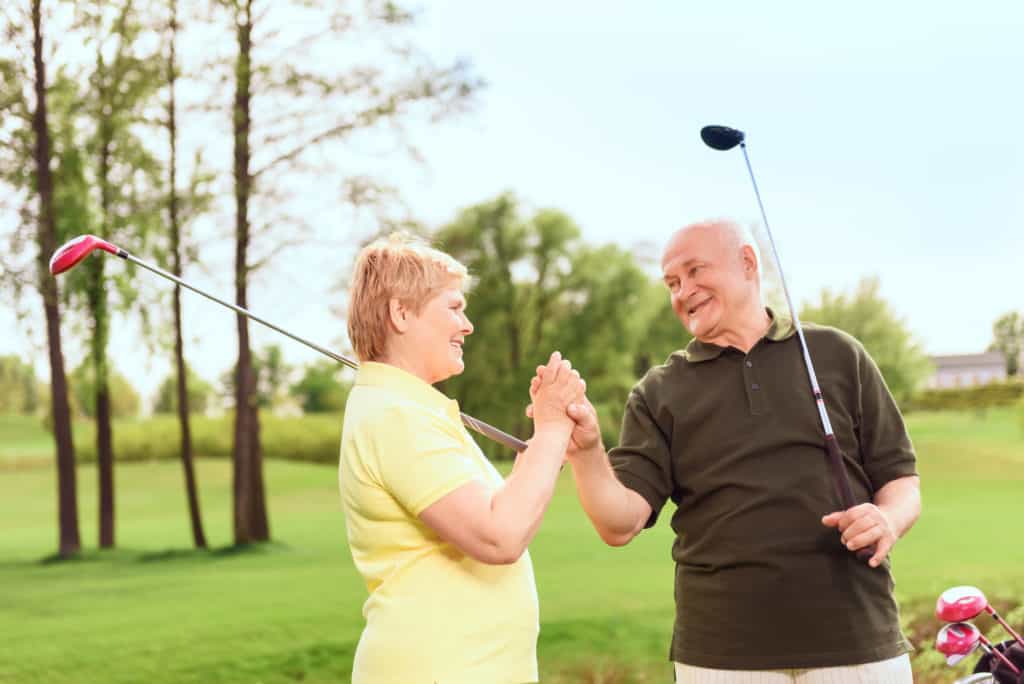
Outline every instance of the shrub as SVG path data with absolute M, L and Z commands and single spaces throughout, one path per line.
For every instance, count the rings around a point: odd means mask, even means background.
M 910 401 L 903 404 L 904 411 L 919 410 L 981 410 L 992 407 L 1012 405 L 1024 399 L 1024 383 L 1016 379 L 970 387 L 943 389 L 931 389 L 918 392 Z
M 291 417 L 278 417 L 267 414 L 260 414 L 261 440 L 264 458 L 333 464 L 337 462 L 339 452 L 342 421 L 341 416 L 326 414 Z M 115 460 L 123 462 L 180 459 L 180 431 L 176 416 L 159 415 L 144 419 L 127 419 L 114 421 L 113 428 Z M 233 441 L 233 416 L 229 414 L 219 418 L 193 417 L 190 422 L 194 454 L 201 458 L 231 458 Z M 75 434 L 76 452 L 79 462 L 96 462 L 95 425 L 90 422 L 76 425 Z

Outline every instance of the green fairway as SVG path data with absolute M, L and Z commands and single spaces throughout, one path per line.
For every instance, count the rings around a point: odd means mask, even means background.
M 34 462 L 45 459 L 53 459 L 54 449 L 52 436 L 44 430 L 42 419 L 35 416 L 7 415 L 0 414 L 0 467 L 11 467 L 17 463 Z
M 361 607 L 366 591 L 348 556 L 333 467 L 272 461 L 265 467 L 274 544 L 241 551 L 230 549 L 230 463 L 220 460 L 200 460 L 198 471 L 205 526 L 214 552 L 191 552 L 181 467 L 175 462 L 119 464 L 116 471 L 118 552 L 98 553 L 96 545 L 96 470 L 86 465 L 78 469 L 79 512 L 85 552 L 82 559 L 64 563 L 44 560 L 56 549 L 55 477 L 51 466 L 0 470 L 0 682 L 345 682 L 362 624 Z M 923 478 L 924 516 L 909 536 L 899 544 L 894 561 L 898 595 L 917 653 L 918 682 L 953 681 L 930 645 L 939 624 L 930 615 L 937 593 L 952 584 L 977 583 L 1017 624 L 1024 623 L 1024 553 L 1018 530 L 1024 503 L 1024 441 L 1014 413 L 1008 409 L 979 414 L 917 414 L 909 419 Z M 542 628 L 539 650 L 544 682 L 670 682 L 666 659 L 672 616 L 672 567 L 667 516 L 623 550 L 604 547 L 581 514 L 568 470 L 531 550 L 540 591 Z M 4 454 L 16 459 L 15 442 L 4 442 Z

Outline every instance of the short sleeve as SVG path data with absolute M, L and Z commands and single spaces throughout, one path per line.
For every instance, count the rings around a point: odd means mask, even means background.
M 445 417 L 418 406 L 404 406 L 399 410 L 388 411 L 374 422 L 378 474 L 381 484 L 401 506 L 415 516 L 452 491 L 474 479 L 483 479 L 481 470 L 473 455 L 472 447 L 460 432 L 461 426 L 454 425 Z
M 880 371 L 865 349 L 858 342 L 858 374 L 860 378 L 860 445 L 864 469 L 870 480 L 873 490 L 877 491 L 890 481 L 904 477 L 917 475 L 915 454 L 900 411 L 886 384 Z
M 652 513 L 644 527 L 653 526 L 663 506 L 674 490 L 671 462 L 671 452 L 669 440 L 652 416 L 640 388 L 634 388 L 627 401 L 622 424 L 620 444 L 609 452 L 609 458 L 616 476 L 625 486 L 641 495 L 650 505 Z

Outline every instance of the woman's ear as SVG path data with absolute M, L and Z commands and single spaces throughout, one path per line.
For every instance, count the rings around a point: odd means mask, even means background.
M 399 299 L 392 297 L 389 301 L 389 317 L 392 324 L 396 331 L 400 333 L 404 333 L 408 330 L 410 314 L 408 308 L 403 305 Z

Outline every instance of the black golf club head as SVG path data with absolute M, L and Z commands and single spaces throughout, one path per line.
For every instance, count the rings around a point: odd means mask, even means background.
M 745 138 L 745 134 L 740 130 L 724 126 L 712 125 L 702 127 L 700 134 L 703 141 L 710 147 L 714 149 L 723 151 L 728 150 L 743 142 Z

